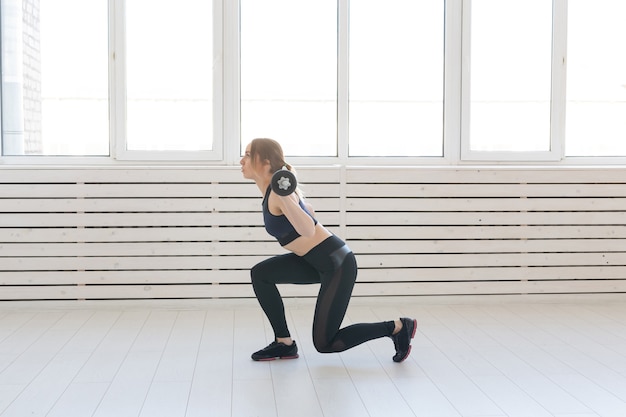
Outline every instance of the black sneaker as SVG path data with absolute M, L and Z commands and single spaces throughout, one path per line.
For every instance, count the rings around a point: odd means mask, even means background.
M 411 339 L 413 339 L 415 335 L 417 327 L 417 323 L 415 319 L 407 318 L 401 318 L 403 326 L 401 330 L 396 334 L 391 336 L 393 340 L 396 351 L 396 353 L 393 357 L 393 362 L 402 362 L 408 357 L 411 351 Z
M 251 358 L 256 361 L 268 361 L 278 359 L 294 359 L 299 357 L 298 352 L 297 346 L 295 341 L 290 345 L 285 345 L 284 343 L 275 341 L 270 344 L 264 348 L 252 354 Z

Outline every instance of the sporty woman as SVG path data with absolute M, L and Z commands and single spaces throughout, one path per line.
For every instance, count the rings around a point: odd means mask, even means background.
M 316 218 L 312 206 L 306 202 L 299 190 L 283 197 L 273 192 L 270 184 L 273 173 L 283 168 L 293 171 L 292 167 L 285 162 L 283 152 L 279 143 L 271 139 L 255 139 L 247 146 L 244 157 L 240 161 L 243 177 L 255 181 L 263 197 L 262 208 L 265 228 L 288 253 L 273 257 L 259 263 L 251 269 L 251 280 L 257 298 L 273 329 L 275 341 L 251 355 L 255 361 L 298 358 L 297 344 L 291 337 L 286 321 L 283 301 L 276 284 L 290 283 L 297 284 L 321 284 L 316 304 L 312 331 L 314 347 L 321 353 L 342 352 L 367 341 L 383 337 L 391 337 L 396 350 L 393 361 L 402 362 L 410 355 L 411 341 L 416 331 L 416 319 L 402 317 L 396 320 L 376 323 L 362 323 L 340 328 L 348 306 L 357 275 L 357 266 L 354 254 L 343 241 L 323 226 Z

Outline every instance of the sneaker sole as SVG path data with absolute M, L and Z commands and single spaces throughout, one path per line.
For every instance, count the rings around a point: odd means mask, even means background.
M 280 360 L 284 359 L 287 360 L 291 359 L 295 359 L 299 358 L 299 355 L 295 355 L 291 356 L 274 357 L 258 359 L 254 359 L 252 360 L 261 362 L 265 361 L 269 361 Z
M 412 348 L 412 347 L 410 344 L 406 354 L 400 361 L 399 361 L 395 363 L 400 363 L 407 359 L 409 356 L 411 352 Z

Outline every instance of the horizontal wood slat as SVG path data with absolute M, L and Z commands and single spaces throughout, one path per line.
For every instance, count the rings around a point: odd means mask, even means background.
M 468 253 L 446 254 L 407 254 L 359 255 L 358 263 L 361 268 L 407 268 L 430 267 L 444 268 L 457 267 L 524 266 L 528 267 L 556 265 L 560 266 L 571 265 L 625 265 L 626 252 L 592 252 L 588 253 L 488 253 L 480 254 Z M 152 270 L 171 269 L 175 270 L 188 269 L 232 269 L 249 268 L 270 254 L 242 256 L 131 256 L 119 257 L 115 256 L 73 257 L 35 257 L 3 258 L 2 269 L 6 271 L 39 271 L 116 270 L 135 269 Z M 283 252 L 279 249 L 272 254 Z
M 441 225 L 437 226 L 405 225 L 401 227 L 374 226 L 368 225 L 358 226 L 354 225 L 347 229 L 346 238 L 353 240 L 396 240 L 401 241 L 415 239 L 477 239 L 481 240 L 490 239 L 580 239 L 609 238 L 622 239 L 626 237 L 626 225 L 522 225 L 486 226 L 460 225 L 453 226 Z
M 499 266 L 522 267 L 579 265 L 584 266 L 594 265 L 599 266 L 626 266 L 626 252 L 593 252 L 591 253 L 513 253 L 495 254 L 491 253 L 481 254 L 468 253 L 456 254 L 388 254 L 376 255 L 364 254 L 358 256 L 358 263 L 361 268 L 406 268 L 405 274 L 415 274 L 414 268 L 435 267 L 445 268 L 456 267 L 488 267 Z M 114 256 L 104 257 L 34 257 L 4 258 L 2 267 L 4 271 L 28 271 L 123 270 L 176 270 L 201 269 L 205 270 L 226 269 L 248 269 L 269 255 L 260 254 L 244 256 L 132 256 L 118 257 Z M 275 253 L 282 253 L 279 248 Z
M 477 198 L 515 198 L 524 197 L 528 198 L 547 197 L 626 197 L 626 184 L 501 184 L 453 184 L 385 184 L 378 183 L 374 184 L 349 184 L 346 188 L 347 197 L 367 197 L 375 193 L 376 197 L 391 198 L 398 197 L 402 198 L 407 197 L 417 198 L 432 197 Z
M 360 270 L 354 296 L 496 294 L 601 293 L 626 291 L 626 168 L 440 167 L 301 167 L 298 176 L 319 220 L 346 240 L 356 255 Z M 248 270 L 257 262 L 284 251 L 264 230 L 260 208 L 262 196 L 254 184 L 242 179 L 239 167 L 0 167 L 0 296 L 1 300 L 73 299 L 253 297 Z M 285 286 L 280 287 L 284 296 L 315 297 L 318 286 Z
M 138 228 L 42 228 L 36 229 L 0 228 L 0 242 L 8 243 L 19 242 L 23 243 L 34 242 L 54 243 L 59 242 L 163 242 L 204 241 L 273 241 L 261 225 L 246 227 L 160 227 Z M 350 226 L 344 236 L 348 240 L 363 240 L 404 241 L 409 240 L 476 239 L 480 240 L 491 239 L 601 239 L 605 238 L 622 239 L 626 238 L 626 225 L 569 226 L 418 226 L 387 227 L 386 226 Z M 336 227 L 329 227 L 333 232 L 340 233 Z M 324 222 L 327 227 L 329 222 Z
M 605 197 L 601 199 L 595 198 L 528 198 L 524 197 L 482 198 L 453 198 L 449 197 L 431 198 L 407 198 L 400 197 L 391 199 L 383 198 L 350 198 L 347 202 L 347 210 L 361 212 L 383 211 L 390 212 L 479 212 L 483 211 L 514 212 L 527 211 L 531 212 L 558 211 L 569 211 L 574 208 L 577 212 L 596 211 L 600 208 L 605 211 L 616 210 L 622 210 L 626 205 L 626 198 Z
M 399 294 L 406 296 L 441 295 L 499 295 L 522 294 L 561 294 L 563 287 L 568 287 L 568 293 L 626 293 L 626 280 L 597 280 L 592 282 L 570 281 L 512 281 L 490 282 L 460 282 L 455 284 L 454 291 L 450 291 L 449 284 L 436 282 L 368 283 L 359 284 L 355 288 L 352 296 L 391 296 Z M 42 287 L 9 287 L 0 295 L 0 300 L 14 300 L 103 299 L 166 299 L 189 298 L 231 298 L 254 297 L 254 292 L 249 284 L 215 285 L 191 285 L 144 285 L 140 286 L 128 285 L 118 286 L 114 285 L 98 286 L 58 286 L 50 288 Z M 318 285 L 293 285 L 291 286 L 281 286 L 281 294 L 286 297 L 315 297 L 318 290 Z
M 573 183 L 588 184 L 611 183 L 624 183 L 624 168 L 620 166 L 586 167 L 566 167 L 562 166 L 546 167 L 529 166 L 525 167 L 455 167 L 396 167 L 392 168 L 367 166 L 368 167 L 351 167 L 346 170 L 346 183 L 413 183 L 436 184 L 470 184 L 474 183 L 503 184 L 522 184 L 526 183 L 547 184 L 564 184 Z
M 71 242 L 83 243 L 106 242 L 192 242 L 212 241 L 229 242 L 271 241 L 275 242 L 272 237 L 268 235 L 263 226 L 228 227 L 217 226 L 197 227 L 133 227 L 121 228 L 117 227 L 97 228 L 31 228 L 27 229 L 11 228 L 0 228 L 0 242 L 9 243 L 56 243 Z M 335 231 L 336 227 L 328 226 L 328 222 L 323 222 L 331 231 Z M 317 218 L 325 218 L 324 214 Z
M 383 225 L 457 225 L 461 226 L 470 225 L 593 225 L 597 224 L 604 225 L 615 225 L 626 224 L 626 212 L 610 211 L 606 212 L 540 212 L 475 212 L 395 213 L 383 212 L 369 213 L 347 213 L 347 225 L 366 225 L 370 224 Z
M 36 198 L 5 199 L 0 207 L 0 213 L 69 213 L 84 212 L 91 213 L 114 212 L 242 212 L 258 211 L 260 204 L 258 194 L 253 198 L 220 198 L 216 197 L 210 198 L 201 197 L 193 198 L 86 198 L 52 198 L 48 199 Z M 318 212 L 339 210 L 336 198 L 311 198 L 310 201 L 315 207 Z
M 223 213 L 219 212 L 203 213 L 165 213 L 156 212 L 152 213 L 48 213 L 34 214 L 30 213 L 8 214 L 0 216 L 0 227 L 14 228 L 16 226 L 26 228 L 59 227 L 155 227 L 170 226 L 174 227 L 183 226 L 214 226 L 218 227 L 246 225 L 253 225 L 262 226 L 262 217 L 257 213 Z M 322 216 L 327 224 L 338 224 L 338 213 L 326 213 Z
M 436 281 L 440 282 L 477 281 L 562 280 L 612 280 L 621 279 L 626 276 L 626 266 L 574 266 L 494 267 L 476 267 L 436 268 L 422 267 L 412 269 L 410 273 L 404 268 L 363 268 L 358 272 L 357 283 L 414 282 L 425 282 Z M 249 269 L 216 270 L 196 269 L 185 269 L 171 270 L 161 269 L 159 270 L 116 270 L 94 271 L 77 270 L 73 271 L 6 271 L 1 274 L 0 285 L 6 286 L 43 285 L 143 284 L 215 284 L 250 283 Z
M 74 257 L 112 256 L 116 257 L 127 256 L 237 256 L 252 253 L 263 255 L 273 255 L 277 250 L 275 241 L 247 242 L 124 242 L 102 243 L 20 243 L 2 244 L 3 257 L 62 257 L 70 254 Z M 393 241 L 361 241 L 347 242 L 356 255 L 371 254 L 456 254 L 465 253 L 476 254 L 487 253 L 491 254 L 506 253 L 589 253 L 592 249 L 595 253 L 626 252 L 626 239 L 581 239 L 577 240 L 561 239 L 535 239 L 533 240 L 488 240 L 470 244 L 464 240 L 408 240 L 403 242 Z
M 164 184 L 152 183 L 141 184 L 131 183 L 109 184 L 88 184 L 79 183 L 75 184 L 29 184 L 27 188 L 22 184 L 0 184 L 0 196 L 12 198 L 30 198 L 34 196 L 41 198 L 72 198 L 79 196 L 86 199 L 93 198 L 187 198 L 191 197 L 204 198 L 210 197 L 225 198 L 250 198 L 259 196 L 259 191 L 256 186 L 248 184 L 212 184 L 168 183 Z M 322 197 L 339 197 L 338 188 L 331 184 L 305 184 L 306 192 Z

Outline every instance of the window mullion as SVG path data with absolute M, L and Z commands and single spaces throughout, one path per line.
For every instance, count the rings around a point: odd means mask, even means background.
M 340 161 L 346 161 L 348 157 L 349 145 L 349 57 L 349 0 L 338 0 L 338 55 L 337 60 L 338 64 L 337 75 L 337 138 L 338 156 Z
M 224 146 L 225 161 L 230 164 L 238 164 L 242 154 L 241 143 L 241 97 L 240 78 L 241 74 L 240 57 L 240 1 L 224 1 L 222 5 L 223 11 L 222 54 L 221 52 L 223 73 L 222 80 L 223 84 L 222 93 L 223 91 L 222 135 L 221 139 Z
M 110 149 L 111 157 L 116 158 L 121 155 L 124 155 L 126 147 L 126 98 L 125 94 L 126 88 L 126 79 L 124 70 L 126 53 L 124 41 L 125 37 L 125 15 L 124 13 L 126 0 L 110 0 L 109 5 L 109 43 L 110 47 L 109 58 L 109 79 L 110 139 Z
M 444 113 L 444 126 L 443 133 L 444 159 L 451 163 L 457 163 L 461 156 L 461 135 L 462 129 L 461 125 L 462 91 L 462 72 L 464 67 L 463 50 L 462 22 L 463 18 L 463 0 L 448 0 L 446 4 L 445 27 L 445 52 Z
M 566 82 L 567 28 L 567 0 L 554 0 L 553 5 L 553 30 L 552 53 L 552 81 L 551 104 L 551 150 L 558 160 L 564 158 L 565 140 L 565 120 L 566 98 Z
M 461 45 L 461 79 L 460 128 L 460 156 L 461 160 L 465 160 L 470 155 L 470 147 L 469 126 L 471 106 L 470 105 L 470 68 L 471 44 L 470 40 L 471 0 L 461 0 L 463 3 L 461 9 Z

